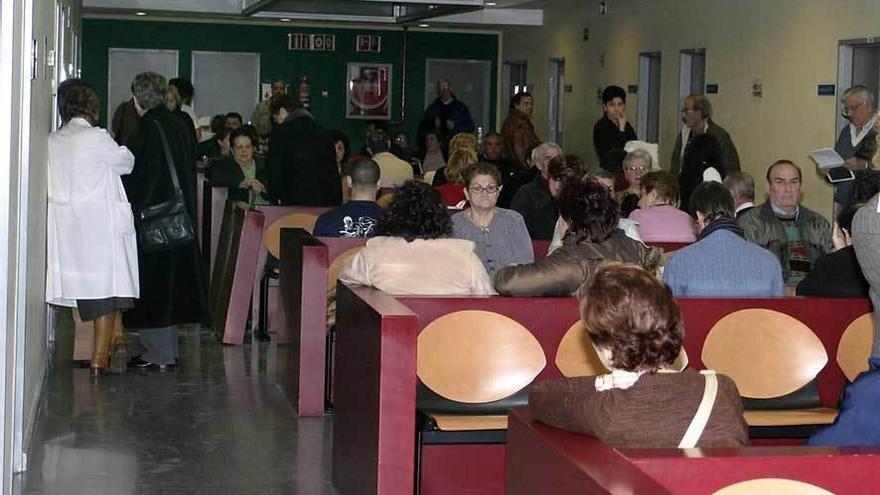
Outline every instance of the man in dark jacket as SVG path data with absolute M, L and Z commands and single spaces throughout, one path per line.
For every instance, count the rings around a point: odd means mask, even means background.
M 207 282 L 197 242 L 194 238 L 191 243 L 164 251 L 144 253 L 139 239 L 138 252 L 140 295 L 133 308 L 123 315 L 125 328 L 138 330 L 144 353 L 133 364 L 142 367 L 163 368 L 174 365 L 177 354 L 177 326 L 186 323 L 203 323 L 207 321 Z M 169 111 L 164 103 L 167 84 L 164 76 L 151 72 L 137 74 L 132 84 L 133 101 L 140 117 L 138 131 L 127 145 L 135 157 L 135 165 L 131 174 L 123 177 L 123 184 L 136 219 L 144 208 L 171 200 L 175 194 L 162 138 L 157 124 L 164 131 L 188 214 L 194 225 L 196 217 L 196 195 L 195 140 L 192 128 Z
M 551 159 L 561 154 L 562 150 L 554 143 L 543 143 L 534 148 L 532 155 L 532 165 L 537 172 L 533 177 L 532 181 L 520 187 L 511 200 L 511 208 L 522 215 L 532 239 L 548 240 L 552 238 L 558 215 L 556 204 L 549 191 L 547 167 Z
M 728 132 L 712 120 L 712 107 L 707 97 L 702 94 L 693 94 L 686 97 L 682 110 L 682 121 L 684 125 L 676 140 L 671 160 L 671 172 L 676 175 L 681 172 L 684 161 L 684 155 L 690 151 L 690 144 L 695 137 L 701 134 L 708 134 L 715 139 L 720 147 L 722 160 L 719 165 L 724 169 L 718 171 L 723 175 L 741 169 L 740 162 L 736 148 Z
M 463 132 L 474 132 L 475 126 L 471 114 L 466 104 L 457 99 L 453 92 L 451 83 L 447 80 L 442 78 L 437 81 L 437 92 L 438 96 L 426 109 L 423 117 L 419 125 L 419 142 L 423 144 L 425 135 L 431 130 L 435 131 L 440 139 L 443 149 L 447 147 L 450 139 L 458 133 Z
M 274 202 L 279 201 L 281 205 L 314 206 L 334 206 L 342 203 L 341 180 L 336 164 L 334 143 L 327 131 L 317 123 L 310 113 L 299 105 L 290 95 L 282 94 L 272 99 L 271 109 L 273 117 L 279 125 L 270 134 L 267 160 L 269 176 L 270 199 Z
M 604 114 L 594 125 L 593 132 L 593 140 L 598 160 L 614 149 L 623 150 L 626 143 L 637 139 L 635 131 L 631 125 L 626 119 L 625 109 L 626 101 L 626 93 L 621 87 L 612 85 L 605 88 L 602 95 Z

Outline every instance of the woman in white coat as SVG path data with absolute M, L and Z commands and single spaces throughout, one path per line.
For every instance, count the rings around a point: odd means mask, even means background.
M 124 339 L 112 338 L 114 327 L 121 329 L 121 311 L 130 308 L 139 294 L 136 243 L 132 213 L 120 177 L 131 172 L 135 159 L 127 148 L 118 145 L 105 130 L 92 126 L 98 117 L 99 100 L 94 88 L 83 83 L 66 90 L 59 104 L 64 125 L 49 136 L 48 151 L 49 179 L 48 184 L 47 285 L 47 303 L 78 308 L 82 321 L 94 321 L 95 330 L 94 345 L 90 368 L 93 375 L 99 375 L 109 369 L 111 348 L 113 352 L 113 371 L 125 370 Z

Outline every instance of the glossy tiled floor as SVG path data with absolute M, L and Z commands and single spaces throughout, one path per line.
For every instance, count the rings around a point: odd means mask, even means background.
M 318 495 L 335 493 L 329 483 L 330 439 L 330 419 L 321 418 L 297 418 L 273 378 L 277 355 L 275 347 L 264 344 L 224 348 L 209 332 L 190 329 L 181 332 L 181 364 L 175 372 L 135 372 L 92 380 L 87 369 L 72 369 L 69 359 L 72 354 L 72 324 L 64 321 L 60 326 L 55 352 L 29 456 L 29 469 L 16 483 L 24 494 L 84 494 L 299 494 Z

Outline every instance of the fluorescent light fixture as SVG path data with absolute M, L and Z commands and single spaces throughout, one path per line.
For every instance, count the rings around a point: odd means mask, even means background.
M 281 18 L 280 21 L 283 22 L 291 22 L 291 19 L 289 18 Z
M 427 28 L 431 26 L 428 24 L 423 23 L 418 25 L 421 28 Z
M 145 12 L 136 12 L 135 15 L 138 16 L 145 16 L 148 14 Z
M 491 7 L 497 6 L 497 2 L 486 2 L 485 5 Z

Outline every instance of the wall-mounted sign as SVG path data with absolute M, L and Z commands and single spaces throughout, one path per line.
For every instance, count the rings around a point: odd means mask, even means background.
M 370 119 L 389 120 L 391 116 L 391 72 L 392 68 L 390 64 L 352 63 L 348 63 L 346 85 L 347 99 L 346 118 L 353 119 Z
M 706 84 L 705 89 L 705 93 L 708 94 L 718 94 L 719 86 L 718 84 Z
M 306 51 L 335 51 L 335 35 L 321 34 L 289 33 L 289 50 Z
M 628 85 L 627 90 L 628 93 L 630 94 L 634 94 L 638 93 L 638 85 Z
M 833 96 L 835 93 L 835 84 L 819 84 L 817 92 L 819 96 Z
M 358 35 L 356 38 L 356 50 L 359 52 L 373 52 L 377 53 L 381 51 L 381 36 L 375 35 Z

